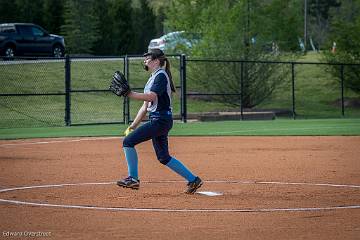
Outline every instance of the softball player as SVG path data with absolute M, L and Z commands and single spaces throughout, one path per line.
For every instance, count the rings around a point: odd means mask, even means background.
M 128 169 L 128 177 L 117 182 L 118 186 L 134 189 L 139 189 L 140 183 L 138 172 L 138 158 L 136 150 L 134 147 L 138 144 L 151 139 L 158 159 L 161 163 L 169 168 L 184 178 L 188 181 L 187 188 L 185 193 L 192 194 L 203 184 L 202 180 L 191 172 L 183 163 L 170 155 L 168 149 L 168 133 L 173 125 L 171 102 L 171 96 L 175 89 L 172 79 L 169 62 L 163 52 L 159 49 L 153 49 L 144 54 L 144 67 L 146 71 L 151 71 L 151 75 L 146 84 L 144 89 L 144 93 L 140 93 L 132 91 L 127 95 L 132 99 L 145 101 L 139 110 L 134 120 L 125 132 L 125 137 L 123 141 L 123 149 L 126 158 Z M 149 111 L 149 121 L 143 125 L 139 126 L 141 122 L 146 116 Z

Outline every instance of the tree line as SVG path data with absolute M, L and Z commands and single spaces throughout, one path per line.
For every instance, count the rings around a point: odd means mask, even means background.
M 235 37 L 241 38 L 244 44 L 255 43 L 264 45 L 274 42 L 284 51 L 290 52 L 302 50 L 302 43 L 307 50 L 325 50 L 331 48 L 334 40 L 338 39 L 338 23 L 341 19 L 343 25 L 358 24 L 356 21 L 359 12 L 360 0 L 242 0 L 225 0 L 221 1 L 217 0 L 198 1 L 188 0 L 173 0 L 171 2 L 165 22 L 165 28 L 172 29 L 180 29 L 195 32 L 200 32 L 204 35 L 211 41 L 218 42 L 219 40 L 230 41 Z M 218 25 L 220 29 L 216 29 Z
M 67 46 L 70 53 L 117 54 L 127 54 L 143 52 L 152 38 L 158 37 L 165 32 L 184 30 L 200 35 L 213 42 L 219 42 L 218 36 L 222 37 L 222 42 L 232 42 L 231 38 L 240 37 L 245 45 L 251 42 L 263 45 L 264 48 L 271 47 L 272 42 L 276 43 L 278 47 L 284 51 L 297 51 L 303 43 L 307 49 L 320 50 L 329 49 L 335 40 L 339 39 L 336 32 L 340 29 L 342 34 L 346 34 L 339 23 L 359 25 L 356 21 L 360 4 L 359 0 L 240 0 L 119 0 L 5 0 L 0 0 L 0 23 L 11 22 L 31 22 L 40 25 L 52 33 L 63 35 L 66 37 Z M 307 13 L 307 19 L 305 19 L 305 9 Z M 306 10 L 303 4 L 307 3 Z M 217 29 L 219 22 L 221 28 Z
M 221 0 L 196 1 L 192 0 L 172 0 L 169 6 L 164 24 L 166 29 L 179 29 L 200 34 L 202 39 L 191 51 L 191 56 L 221 59 L 258 60 L 276 61 L 281 60 L 295 60 L 300 56 L 310 50 L 316 51 L 323 55 L 323 61 L 347 63 L 360 63 L 360 0 Z M 196 82 L 204 89 L 210 92 L 216 92 L 220 90 L 226 92 L 237 92 L 239 88 L 245 93 L 243 105 L 250 108 L 257 105 L 267 98 L 288 75 L 288 70 L 281 67 L 275 68 L 270 64 L 247 63 L 241 70 L 239 66 L 226 65 L 218 67 L 214 66 L 200 65 L 193 70 Z M 345 86 L 360 94 L 360 70 L 359 66 L 346 67 Z M 226 96 L 221 100 L 232 105 L 238 105 L 236 97 Z M 339 79 L 340 74 L 339 66 L 335 66 L 330 69 L 335 79 Z M 244 79 L 241 86 L 240 79 Z M 243 78 L 239 77 L 242 72 Z
M 145 52 L 150 40 L 165 33 L 175 31 L 184 31 L 201 40 L 192 49 L 179 49 L 183 52 L 196 57 L 209 57 L 250 60 L 285 60 L 290 57 L 296 57 L 295 53 L 306 53 L 307 50 L 322 51 L 325 60 L 331 62 L 360 62 L 360 0 L 63 0 L 0 0 L 0 23 L 9 22 L 32 22 L 40 25 L 52 33 L 64 35 L 68 53 L 75 54 L 112 55 L 139 54 Z M 277 83 L 286 72 L 268 67 L 249 65 L 244 68 L 246 84 L 244 88 L 257 90 L 257 94 L 246 98 L 247 106 L 257 105 L 265 97 L 272 92 Z M 360 69 L 355 65 L 346 74 L 346 86 L 360 93 Z M 214 69 L 194 69 L 198 73 L 209 73 L 209 76 L 198 76 L 198 82 L 204 79 L 203 85 L 209 90 L 218 88 L 215 81 L 213 87 L 207 80 L 211 77 L 216 77 L 216 73 L 225 70 L 221 69 L 213 74 Z M 226 73 L 228 85 L 238 89 L 239 69 L 229 68 Z M 339 70 L 337 66 L 332 73 L 339 77 Z M 263 84 L 263 79 L 268 79 L 268 85 Z M 248 90 L 252 94 L 256 92 Z
M 152 38 L 159 37 L 163 33 L 162 22 L 163 17 L 162 13 L 155 15 L 148 0 L 38 0 L 0 0 L 0 23 L 15 22 L 26 22 L 38 24 L 51 33 L 65 36 L 67 49 L 67 53 L 76 54 L 111 55 L 136 54 L 141 53 L 147 50 L 148 43 Z

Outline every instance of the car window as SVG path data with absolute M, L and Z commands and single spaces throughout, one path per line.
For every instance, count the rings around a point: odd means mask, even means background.
M 40 29 L 36 27 L 32 27 L 32 29 L 31 27 L 33 35 L 39 37 L 40 36 L 44 36 L 44 32 Z
M 7 33 L 14 33 L 15 31 L 15 27 L 13 26 L 3 26 L 5 27 L 0 27 L 0 32 Z
M 18 26 L 18 28 L 21 34 L 23 35 L 32 36 L 33 34 L 32 30 L 30 26 Z

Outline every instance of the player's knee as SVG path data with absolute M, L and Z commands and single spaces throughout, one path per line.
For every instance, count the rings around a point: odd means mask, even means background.
M 169 156 L 165 157 L 158 157 L 159 162 L 164 165 L 167 165 L 168 163 L 171 159 L 171 157 Z
M 132 140 L 127 137 L 126 136 L 123 140 L 123 147 L 130 147 L 132 148 L 136 145 L 131 141 Z

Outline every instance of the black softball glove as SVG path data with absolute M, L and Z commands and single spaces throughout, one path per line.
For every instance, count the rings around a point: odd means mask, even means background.
M 111 84 L 109 88 L 112 92 L 118 96 L 122 96 L 126 97 L 130 92 L 131 90 L 129 85 L 124 75 L 124 74 L 119 71 L 116 71 L 113 76 Z

